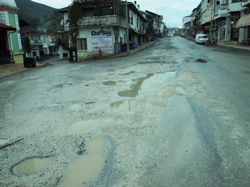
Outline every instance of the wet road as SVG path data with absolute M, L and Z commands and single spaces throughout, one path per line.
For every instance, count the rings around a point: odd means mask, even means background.
M 0 82 L 1 102 L 0 118 L 0 145 L 22 140 L 0 150 L 1 168 L 0 180 L 1 186 L 147 186 L 249 186 L 250 164 L 250 114 L 249 110 L 250 102 L 250 74 L 249 51 L 213 46 L 198 45 L 193 42 L 180 37 L 163 39 L 149 48 L 127 57 L 82 63 L 69 64 L 63 61 L 51 61 L 55 65 L 6 78 Z

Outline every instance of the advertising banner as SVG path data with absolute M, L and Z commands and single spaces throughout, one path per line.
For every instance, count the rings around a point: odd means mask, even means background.
M 112 54 L 113 52 L 113 43 L 112 38 L 111 31 L 99 30 L 101 31 L 91 31 L 92 43 L 92 53 L 99 53 L 99 49 L 101 49 L 102 53 L 107 53 Z

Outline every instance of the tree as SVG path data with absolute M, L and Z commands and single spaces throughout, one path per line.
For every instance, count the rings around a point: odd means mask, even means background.
M 24 39 L 23 49 L 24 51 L 28 56 L 29 57 L 31 57 L 31 47 L 30 40 L 28 36 L 27 35 Z

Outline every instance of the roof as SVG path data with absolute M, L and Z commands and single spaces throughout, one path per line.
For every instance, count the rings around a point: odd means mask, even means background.
M 146 10 L 146 13 L 151 14 L 151 15 L 161 17 L 162 15 L 157 14 L 150 11 Z
M 13 27 L 3 24 L 0 23 L 0 30 L 11 31 L 16 31 L 17 29 Z
M 15 0 L 0 0 L 0 5 L 2 5 L 17 9 L 19 8 L 17 6 Z
M 29 26 L 31 25 L 22 19 L 19 19 L 19 26 L 22 27 Z

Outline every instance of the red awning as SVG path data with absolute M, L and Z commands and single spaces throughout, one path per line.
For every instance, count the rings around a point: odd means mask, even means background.
M 11 31 L 16 31 L 17 29 L 13 27 L 3 24 L 0 23 L 0 30 Z

